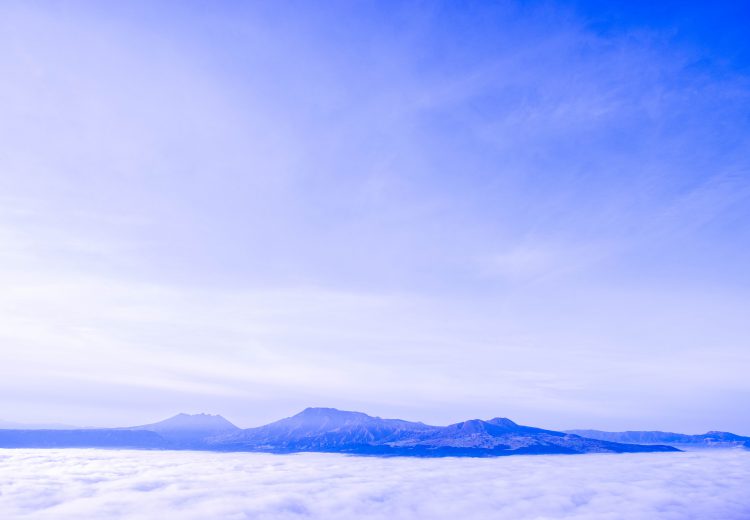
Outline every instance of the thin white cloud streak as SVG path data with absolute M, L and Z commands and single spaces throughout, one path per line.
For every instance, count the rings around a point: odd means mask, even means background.
M 589 455 L 577 456 L 521 456 L 491 459 L 449 459 L 366 458 L 319 454 L 284 455 L 181 452 L 82 450 L 0 450 L 0 516 L 36 520 L 67 518 L 180 519 L 294 519 L 327 520 L 346 519 L 445 520 L 459 517 L 474 520 L 704 520 L 710 518 L 743 520 L 750 516 L 750 499 L 745 486 L 750 476 L 750 452 L 737 450 L 660 454 Z

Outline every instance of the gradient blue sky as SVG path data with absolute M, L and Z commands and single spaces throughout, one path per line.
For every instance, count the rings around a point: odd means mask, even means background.
M 508 416 L 523 423 L 554 428 L 659 429 L 698 432 L 716 428 L 750 434 L 750 10 L 740 2 L 662 2 L 657 9 L 638 2 L 176 2 L 7 2 L 0 11 L 0 419 L 95 425 L 146 423 L 180 411 L 221 413 L 242 426 L 257 425 L 315 404 L 441 424 L 472 417 Z

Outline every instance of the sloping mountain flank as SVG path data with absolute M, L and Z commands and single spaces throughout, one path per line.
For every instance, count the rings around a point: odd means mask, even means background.
M 295 415 L 260 427 L 247 429 L 228 435 L 216 437 L 210 440 L 214 445 L 226 448 L 281 451 L 330 451 L 346 447 L 379 444 L 389 440 L 396 440 L 415 432 L 430 431 L 437 428 L 422 423 L 368 416 L 364 413 L 342 411 L 331 408 L 308 408 Z

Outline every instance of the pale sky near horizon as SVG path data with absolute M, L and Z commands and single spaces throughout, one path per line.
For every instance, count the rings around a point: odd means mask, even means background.
M 665 2 L 655 11 L 638 2 L 521 2 L 8 2 L 0 10 L 0 420 L 110 426 L 148 423 L 179 412 L 219 413 L 241 426 L 261 425 L 311 406 L 328 406 L 437 424 L 499 416 L 548 428 L 657 429 L 695 433 L 716 429 L 750 434 L 750 41 L 750 9 L 735 2 Z

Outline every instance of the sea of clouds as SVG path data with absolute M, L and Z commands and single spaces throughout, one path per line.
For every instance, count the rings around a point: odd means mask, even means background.
M 332 454 L 273 455 L 269 454 L 111 450 L 17 450 L 0 450 L 0 518 L 65 519 L 110 518 L 157 519 L 310 519 L 314 520 L 361 519 L 482 519 L 586 519 L 597 520 L 620 519 L 704 519 L 740 520 L 750 518 L 750 451 L 734 450 L 648 454 L 605 454 L 562 456 L 522 456 L 488 459 L 431 459 L 354 457 Z

